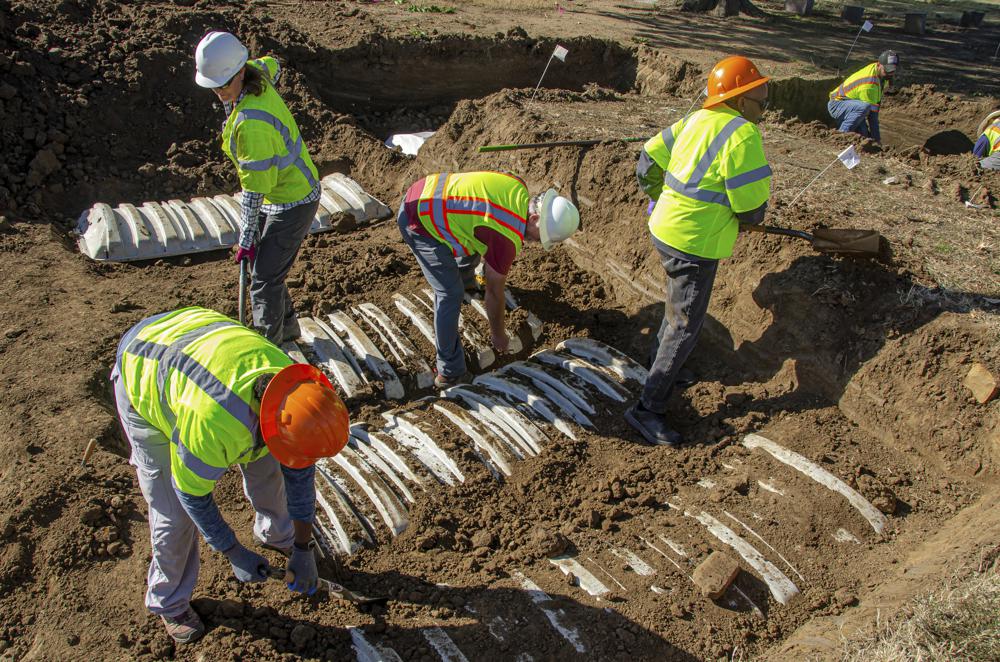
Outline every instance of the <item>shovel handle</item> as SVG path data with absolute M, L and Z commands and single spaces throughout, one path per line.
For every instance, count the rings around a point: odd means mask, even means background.
M 246 287 L 247 273 L 246 260 L 241 260 L 239 264 L 240 271 L 239 276 L 238 311 L 240 324 L 246 325 Z
M 740 230 L 743 231 L 767 234 L 787 236 L 799 238 L 812 242 L 814 238 L 812 235 L 803 231 L 773 226 L 754 224 L 740 224 Z

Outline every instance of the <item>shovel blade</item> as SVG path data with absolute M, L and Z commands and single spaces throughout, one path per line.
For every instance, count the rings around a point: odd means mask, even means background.
M 821 228 L 814 231 L 812 246 L 818 252 L 858 257 L 877 258 L 882 254 L 884 240 L 878 232 L 871 230 L 839 229 Z

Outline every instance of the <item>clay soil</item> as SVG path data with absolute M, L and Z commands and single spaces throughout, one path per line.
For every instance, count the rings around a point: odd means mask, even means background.
M 864 37 L 852 66 L 891 46 L 905 54 L 903 74 L 884 104 L 882 146 L 840 135 L 823 122 L 822 107 L 855 31 L 828 12 L 793 19 L 776 3 L 759 3 L 772 17 L 716 19 L 635 0 L 436 3 L 452 14 L 411 11 L 431 3 L 308 1 L 114 3 L 101 0 L 0 0 L 0 299 L 0 660 L 219 660 L 352 659 L 351 627 L 411 660 L 438 660 L 421 629 L 440 626 L 471 660 L 562 660 L 578 655 L 534 607 L 514 571 L 531 574 L 582 634 L 590 660 L 836 659 L 841 628 L 859 627 L 982 555 L 996 545 L 1000 404 L 978 404 L 961 382 L 977 361 L 1000 376 L 1000 223 L 997 175 L 979 173 L 968 153 L 980 119 L 997 107 L 1000 90 L 987 62 L 1000 35 L 993 22 L 971 31 L 938 19 L 924 37 L 905 35 L 900 15 L 881 15 L 878 33 Z M 643 195 L 634 182 L 635 144 L 478 154 L 479 144 L 650 136 L 683 115 L 715 59 L 743 52 L 774 78 L 774 106 L 761 125 L 775 175 L 769 223 L 808 230 L 820 227 L 871 228 L 883 233 L 889 249 L 880 262 L 842 259 L 814 253 L 805 241 L 741 237 L 734 256 L 722 264 L 702 340 L 690 363 L 700 382 L 673 397 L 670 416 L 692 445 L 675 452 L 640 445 L 616 406 L 601 411 L 596 427 L 524 461 L 504 483 L 469 461 L 463 485 L 431 489 L 414 505 L 406 532 L 322 570 L 365 593 L 390 596 L 387 606 L 368 609 L 290 594 L 282 585 L 239 585 L 224 559 L 204 547 L 194 606 L 210 627 L 201 643 L 176 648 L 142 605 L 149 551 L 145 509 L 112 407 L 107 378 L 120 334 L 148 314 L 198 304 L 236 314 L 236 269 L 224 252 L 132 264 L 93 263 L 75 250 L 71 228 L 89 205 L 191 197 L 236 190 L 236 179 L 217 146 L 222 111 L 192 82 L 194 44 L 210 28 L 230 29 L 258 53 L 276 53 L 287 65 L 281 87 L 323 175 L 343 171 L 393 208 L 410 182 L 432 171 L 472 169 L 513 170 L 537 188 L 554 184 L 583 210 L 583 230 L 571 245 L 549 253 L 529 248 L 512 270 L 511 289 L 545 323 L 542 347 L 570 337 L 594 337 L 644 361 L 661 316 L 662 271 L 647 239 Z M 390 220 L 366 228 L 307 238 L 289 282 L 300 312 L 318 314 L 370 301 L 390 311 L 391 294 L 426 286 Z M 785 553 L 803 595 L 780 606 L 746 567 L 736 583 L 747 601 L 707 600 L 688 579 L 696 563 L 721 546 L 681 511 L 705 505 L 734 514 Z M 879 539 L 844 502 L 819 498 L 808 479 L 783 472 L 782 498 L 763 487 L 779 466 L 738 443 L 752 431 L 792 448 L 851 484 L 889 516 L 889 530 Z M 691 546 L 682 565 L 659 564 L 654 593 L 607 551 L 612 543 L 636 547 L 652 528 Z M 600 602 L 563 580 L 545 558 L 565 550 L 600 550 L 594 562 L 628 580 Z M 251 541 L 252 512 L 232 471 L 216 491 L 221 507 L 244 542 Z M 438 129 L 415 159 L 382 147 L 389 132 Z M 836 164 L 793 205 L 796 193 L 853 141 L 863 163 L 851 172 Z M 566 64 L 556 62 L 530 109 L 530 91 L 556 42 L 571 49 Z M 352 403 L 354 421 L 377 421 L 388 406 L 373 395 Z M 89 467 L 80 467 L 81 452 L 91 438 L 99 445 Z M 446 448 L 463 446 L 441 424 L 440 441 Z M 829 533 L 841 527 L 858 541 L 837 543 Z

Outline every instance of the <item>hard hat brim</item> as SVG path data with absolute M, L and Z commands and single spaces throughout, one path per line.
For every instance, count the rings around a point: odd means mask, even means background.
M 540 241 L 544 250 L 548 251 L 555 245 L 551 243 L 548 230 L 549 220 L 551 216 L 553 203 L 557 195 L 556 189 L 550 188 L 544 193 L 539 205 L 539 219 L 538 224 Z
M 707 109 L 720 104 L 727 100 L 743 94 L 755 88 L 767 83 L 770 77 L 763 77 L 747 84 L 719 95 L 713 95 L 708 97 L 703 104 L 702 108 Z
M 205 76 L 196 71 L 195 78 L 196 84 L 204 88 L 212 89 L 221 87 L 226 84 L 231 77 L 221 81 L 218 81 Z

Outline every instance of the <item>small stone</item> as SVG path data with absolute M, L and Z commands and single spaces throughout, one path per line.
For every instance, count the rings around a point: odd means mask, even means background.
M 841 588 L 834 592 L 833 597 L 833 602 L 842 608 L 845 608 L 853 605 L 857 603 L 857 597 L 852 592 L 845 588 Z
M 83 523 L 93 526 L 96 526 L 104 517 L 104 511 L 100 506 L 92 505 L 81 514 L 80 518 Z
M 19 337 L 25 333 L 25 328 L 13 327 L 7 329 L 4 333 L 5 337 L 9 339 L 13 339 Z
M 695 570 L 693 574 L 693 581 L 701 590 L 704 596 L 712 599 L 716 599 L 722 596 L 728 587 L 736 578 L 741 569 L 735 559 L 727 554 L 717 551 L 713 551 L 706 560 L 701 563 Z
M 110 500 L 110 506 L 115 509 L 121 508 L 124 504 L 124 501 L 122 497 L 118 495 L 114 495 Z
M 230 599 L 226 599 L 221 601 L 217 608 L 217 614 L 223 618 L 237 618 L 243 615 L 243 605 L 238 601 Z
M 124 544 L 120 541 L 116 541 L 111 543 L 107 545 L 107 553 L 112 556 L 118 556 L 124 546 Z
M 68 634 L 66 638 L 67 644 L 71 646 L 75 646 L 79 644 L 80 640 L 79 636 L 75 634 Z
M 472 544 L 474 548 L 484 547 L 488 548 L 494 546 L 496 539 L 493 533 L 484 529 L 474 533 L 471 539 Z
M 293 644 L 300 647 L 303 647 L 315 637 L 316 633 L 312 627 L 304 624 L 298 624 L 292 629 L 290 637 Z
M 895 176 L 891 176 L 884 179 L 882 183 L 886 185 L 894 185 L 898 183 L 899 183 L 899 178 Z
M 965 378 L 963 383 L 972 393 L 977 402 L 984 404 L 995 398 L 1000 390 L 997 379 L 985 365 L 975 362 Z

